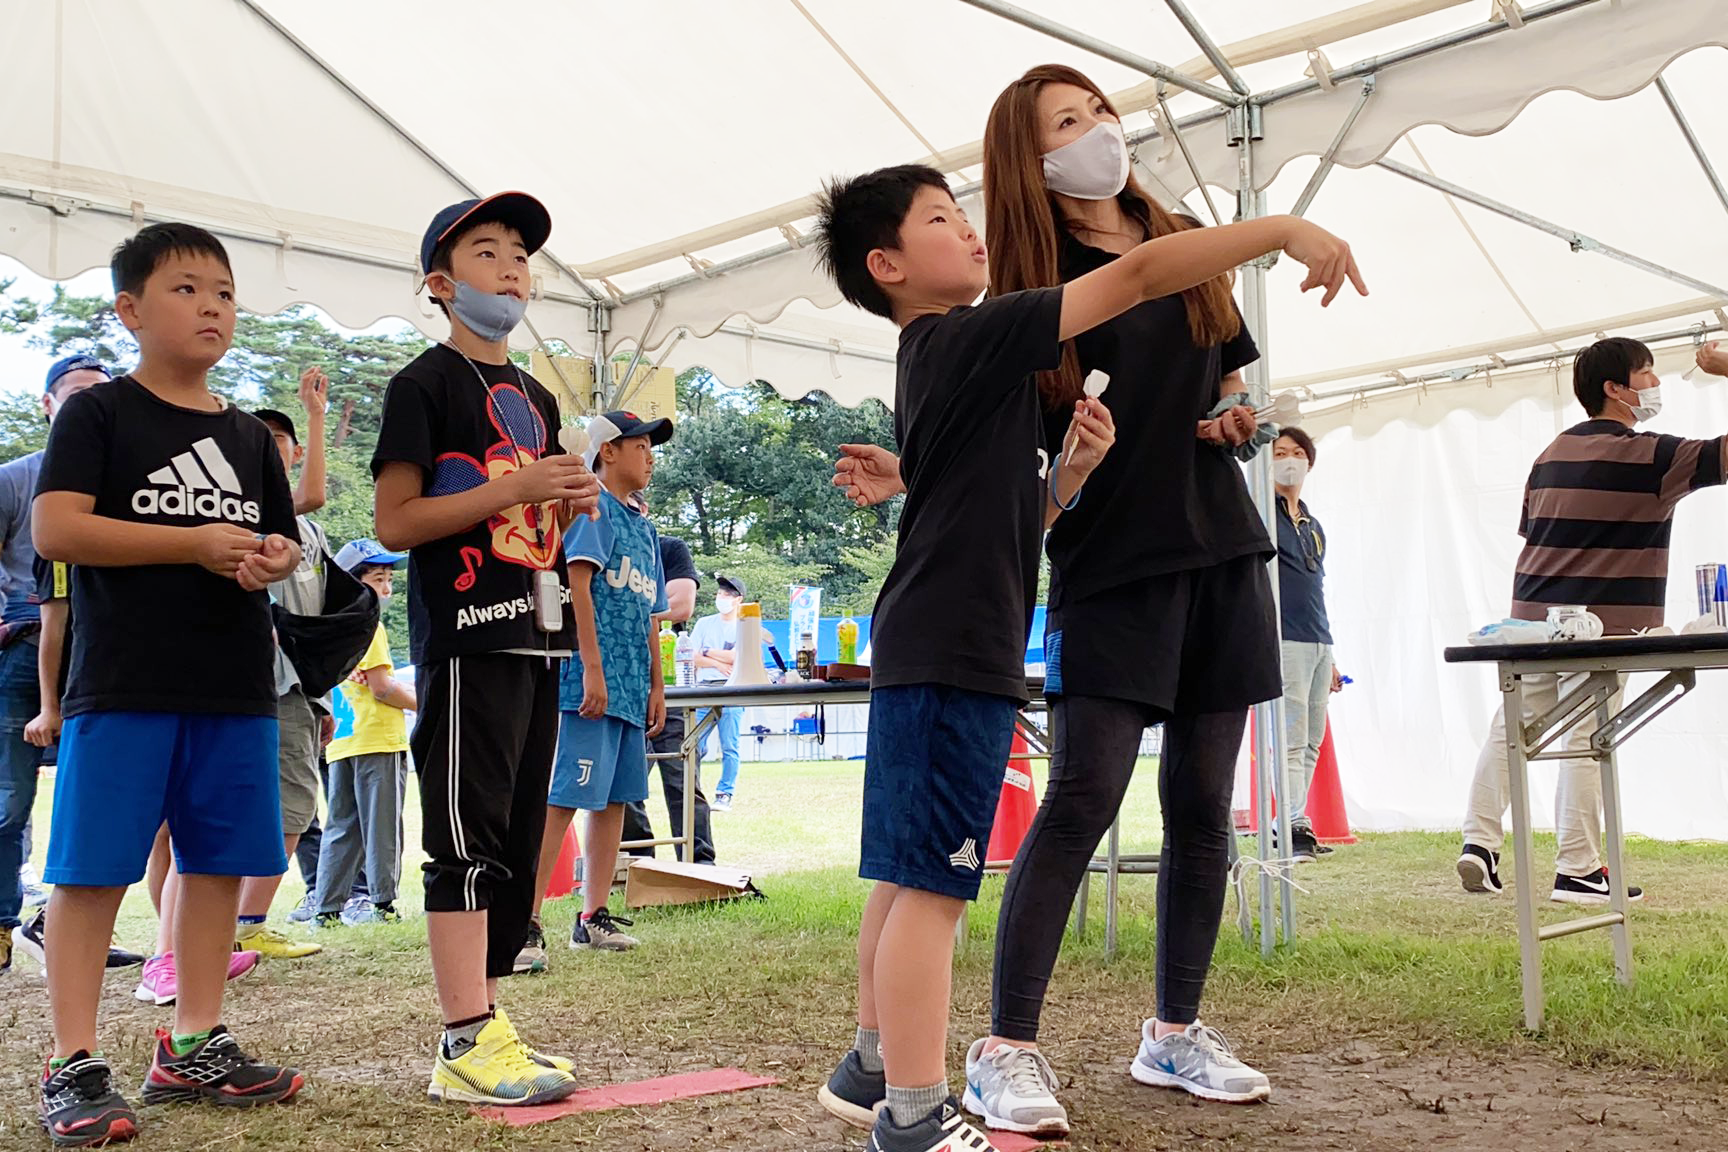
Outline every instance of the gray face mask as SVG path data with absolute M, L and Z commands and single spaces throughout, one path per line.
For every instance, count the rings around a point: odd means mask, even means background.
M 392 595 L 380 594 L 377 597 L 380 607 L 380 615 L 387 610 L 393 598 Z
M 449 304 L 456 317 L 476 335 L 490 342 L 503 340 L 523 320 L 528 301 L 505 295 L 498 295 L 480 292 L 464 281 L 455 280 L 455 294 Z

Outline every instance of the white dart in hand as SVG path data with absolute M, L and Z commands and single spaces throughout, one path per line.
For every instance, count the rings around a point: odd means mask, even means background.
M 1111 378 L 1101 370 L 1094 369 L 1087 376 L 1083 384 L 1083 394 L 1090 399 L 1098 399 L 1105 392 Z
M 560 428 L 558 432 L 558 443 L 565 453 L 572 455 L 581 456 L 587 451 L 589 444 L 589 437 L 586 430 L 580 427 L 567 425 Z
M 1301 416 L 1299 397 L 1293 392 L 1284 392 L 1275 396 L 1269 404 L 1255 410 L 1255 418 L 1258 423 L 1268 423 L 1282 425 L 1292 423 Z

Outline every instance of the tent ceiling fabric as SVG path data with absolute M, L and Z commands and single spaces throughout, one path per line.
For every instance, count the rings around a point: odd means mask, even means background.
M 0 251 L 60 280 L 96 265 L 143 220 L 180 217 L 213 226 L 229 239 L 245 306 L 267 312 L 310 301 L 353 328 L 396 314 L 437 335 L 443 326 L 414 296 L 418 229 L 438 207 L 477 189 L 528 188 L 547 201 L 556 223 L 530 316 L 539 332 L 587 351 L 594 341 L 587 290 L 562 267 L 608 272 L 609 285 L 625 294 L 785 242 L 774 207 L 798 203 L 823 176 L 918 158 L 933 140 L 963 182 L 977 179 L 975 143 L 995 93 L 1028 65 L 1072 63 L 1127 100 L 1130 130 L 1150 130 L 1147 77 L 955 0 L 733 0 L 650 0 L 626 6 L 509 0 L 491 8 L 489 26 L 533 31 L 534 53 L 452 56 L 448 30 L 473 19 L 463 0 L 184 0 L 172 5 L 114 5 L 95 0 L 1 0 L 8 34 L 0 44 L 0 95 L 13 112 L 0 127 Z M 1728 76 L 1721 0 L 1602 0 L 1378 72 L 1377 85 L 1309 215 L 1351 234 L 1376 293 L 1318 318 L 1283 264 L 1272 273 L 1271 361 L 1274 379 L 1315 387 L 1371 377 L 1362 366 L 1445 364 L 1448 348 L 1531 348 L 1534 334 L 1667 309 L 1676 328 L 1711 320 L 1692 290 L 1585 253 L 1372 166 L 1387 155 L 1717 284 L 1728 277 L 1728 221 L 1650 82 L 1662 69 L 1704 143 L 1728 170 Z M 701 277 L 611 311 L 609 347 L 664 346 L 683 328 L 673 361 L 707 364 L 725 379 L 752 372 L 795 394 L 817 386 L 848 402 L 892 395 L 892 328 L 846 307 L 808 308 L 838 302 L 804 248 Z M 1337 68 L 1488 20 L 1489 0 L 1189 0 L 1189 7 L 1258 93 L 1305 80 L 1305 45 L 1322 46 Z M 1291 206 L 1361 89 L 1351 81 L 1269 106 L 1255 161 L 1274 212 Z M 1156 0 L 1032 1 L 1020 6 L 1146 57 L 1211 77 L 1180 23 Z M 1189 144 L 1222 212 L 1232 211 L 1237 157 L 1215 119 L 1189 131 Z M 1137 153 L 1148 182 L 1177 195 L 1193 187 L 1181 157 L 1154 136 Z M 723 238 L 687 253 L 668 240 L 706 232 Z M 1172 91 L 1178 116 L 1205 110 L 1204 99 Z M 648 251 L 655 263 L 625 268 L 616 254 Z M 141 92 L 138 61 L 159 63 Z

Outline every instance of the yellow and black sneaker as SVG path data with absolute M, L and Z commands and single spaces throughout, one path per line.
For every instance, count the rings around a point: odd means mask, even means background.
M 569 1072 L 535 1063 L 506 1019 L 495 1017 L 482 1028 L 473 1047 L 455 1057 L 448 1056 L 441 1041 L 427 1095 L 431 1100 L 504 1106 L 527 1106 L 551 1103 L 564 1099 L 577 1090 L 577 1082 Z
M 548 1055 L 541 1053 L 524 1042 L 516 1032 L 505 1011 L 500 1008 L 495 1011 L 495 1020 L 506 1028 L 517 1040 L 530 1060 L 543 1067 L 573 1074 L 575 1070 L 575 1062 L 567 1058 Z

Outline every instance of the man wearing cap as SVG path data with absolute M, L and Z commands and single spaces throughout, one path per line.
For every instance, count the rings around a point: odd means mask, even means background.
M 39 712 L 38 669 L 40 609 L 33 601 L 35 552 L 31 532 L 31 509 L 44 453 L 39 450 L 0 466 L 0 972 L 11 966 L 12 934 L 19 925 L 23 894 L 19 871 L 28 853 L 24 836 L 35 799 L 43 751 L 24 739 L 24 729 Z M 42 404 L 48 423 L 70 396 L 110 377 L 108 369 L 93 356 L 75 355 L 57 360 L 48 371 Z
M 747 585 L 737 576 L 718 575 L 716 605 L 719 611 L 699 619 L 693 633 L 697 682 L 702 684 L 723 683 L 730 677 L 735 663 L 738 612 L 747 595 Z M 730 811 L 739 770 L 739 713 L 737 709 L 718 708 L 717 727 L 722 757 L 722 770 L 711 807 L 714 812 Z M 698 763 L 706 744 L 705 737 L 698 751 Z M 699 724 L 707 717 L 705 711 L 698 719 Z
M 513 192 L 453 204 L 435 214 L 422 239 L 424 286 L 450 323 L 450 336 L 401 369 L 389 383 L 374 461 L 376 538 L 388 549 L 408 552 L 410 649 L 420 710 L 410 738 L 421 802 L 427 934 L 443 1027 L 427 1095 L 435 1100 L 503 1106 L 549 1104 L 576 1091 L 571 1061 L 534 1051 L 498 1005 L 496 980 L 511 974 L 528 932 L 558 725 L 559 674 L 574 642 L 568 575 L 562 559 L 561 526 L 596 511 L 600 485 L 581 460 L 561 450 L 557 401 L 545 387 L 510 361 L 507 339 L 528 308 L 531 257 L 546 241 L 552 225 L 545 207 L 530 195 Z
M 406 713 L 418 710 L 412 686 L 395 678 L 388 635 L 381 619 L 369 648 L 340 690 L 352 713 L 352 728 L 329 745 L 328 823 L 323 839 L 312 905 L 318 927 L 399 920 L 395 905 L 400 877 L 402 850 L 402 819 L 408 748 Z M 375 591 L 383 609 L 392 597 L 394 568 L 407 558 L 405 553 L 390 552 L 373 539 L 357 539 L 346 544 L 335 557 L 336 564 Z M 363 858 L 368 885 L 367 904 L 343 913 Z
M 269 428 L 287 476 L 301 469 L 293 497 L 302 555 L 299 566 L 286 578 L 269 588 L 271 598 L 284 611 L 301 617 L 324 614 L 328 544 L 323 530 L 305 514 L 326 503 L 325 399 L 329 379 L 315 365 L 303 371 L 298 393 L 307 421 L 308 443 L 301 445 L 293 418 L 278 409 L 256 409 L 253 414 Z M 279 734 L 279 770 L 283 837 L 286 855 L 294 858 L 300 839 L 316 823 L 318 799 L 323 789 L 318 769 L 318 754 L 335 727 L 329 698 L 309 699 L 301 686 L 299 673 L 280 646 L 276 658 Z M 236 938 L 237 949 L 256 951 L 268 958 L 299 959 L 321 952 L 319 944 L 293 938 L 267 925 L 268 912 L 283 878 L 279 876 L 246 878 L 242 884 Z

